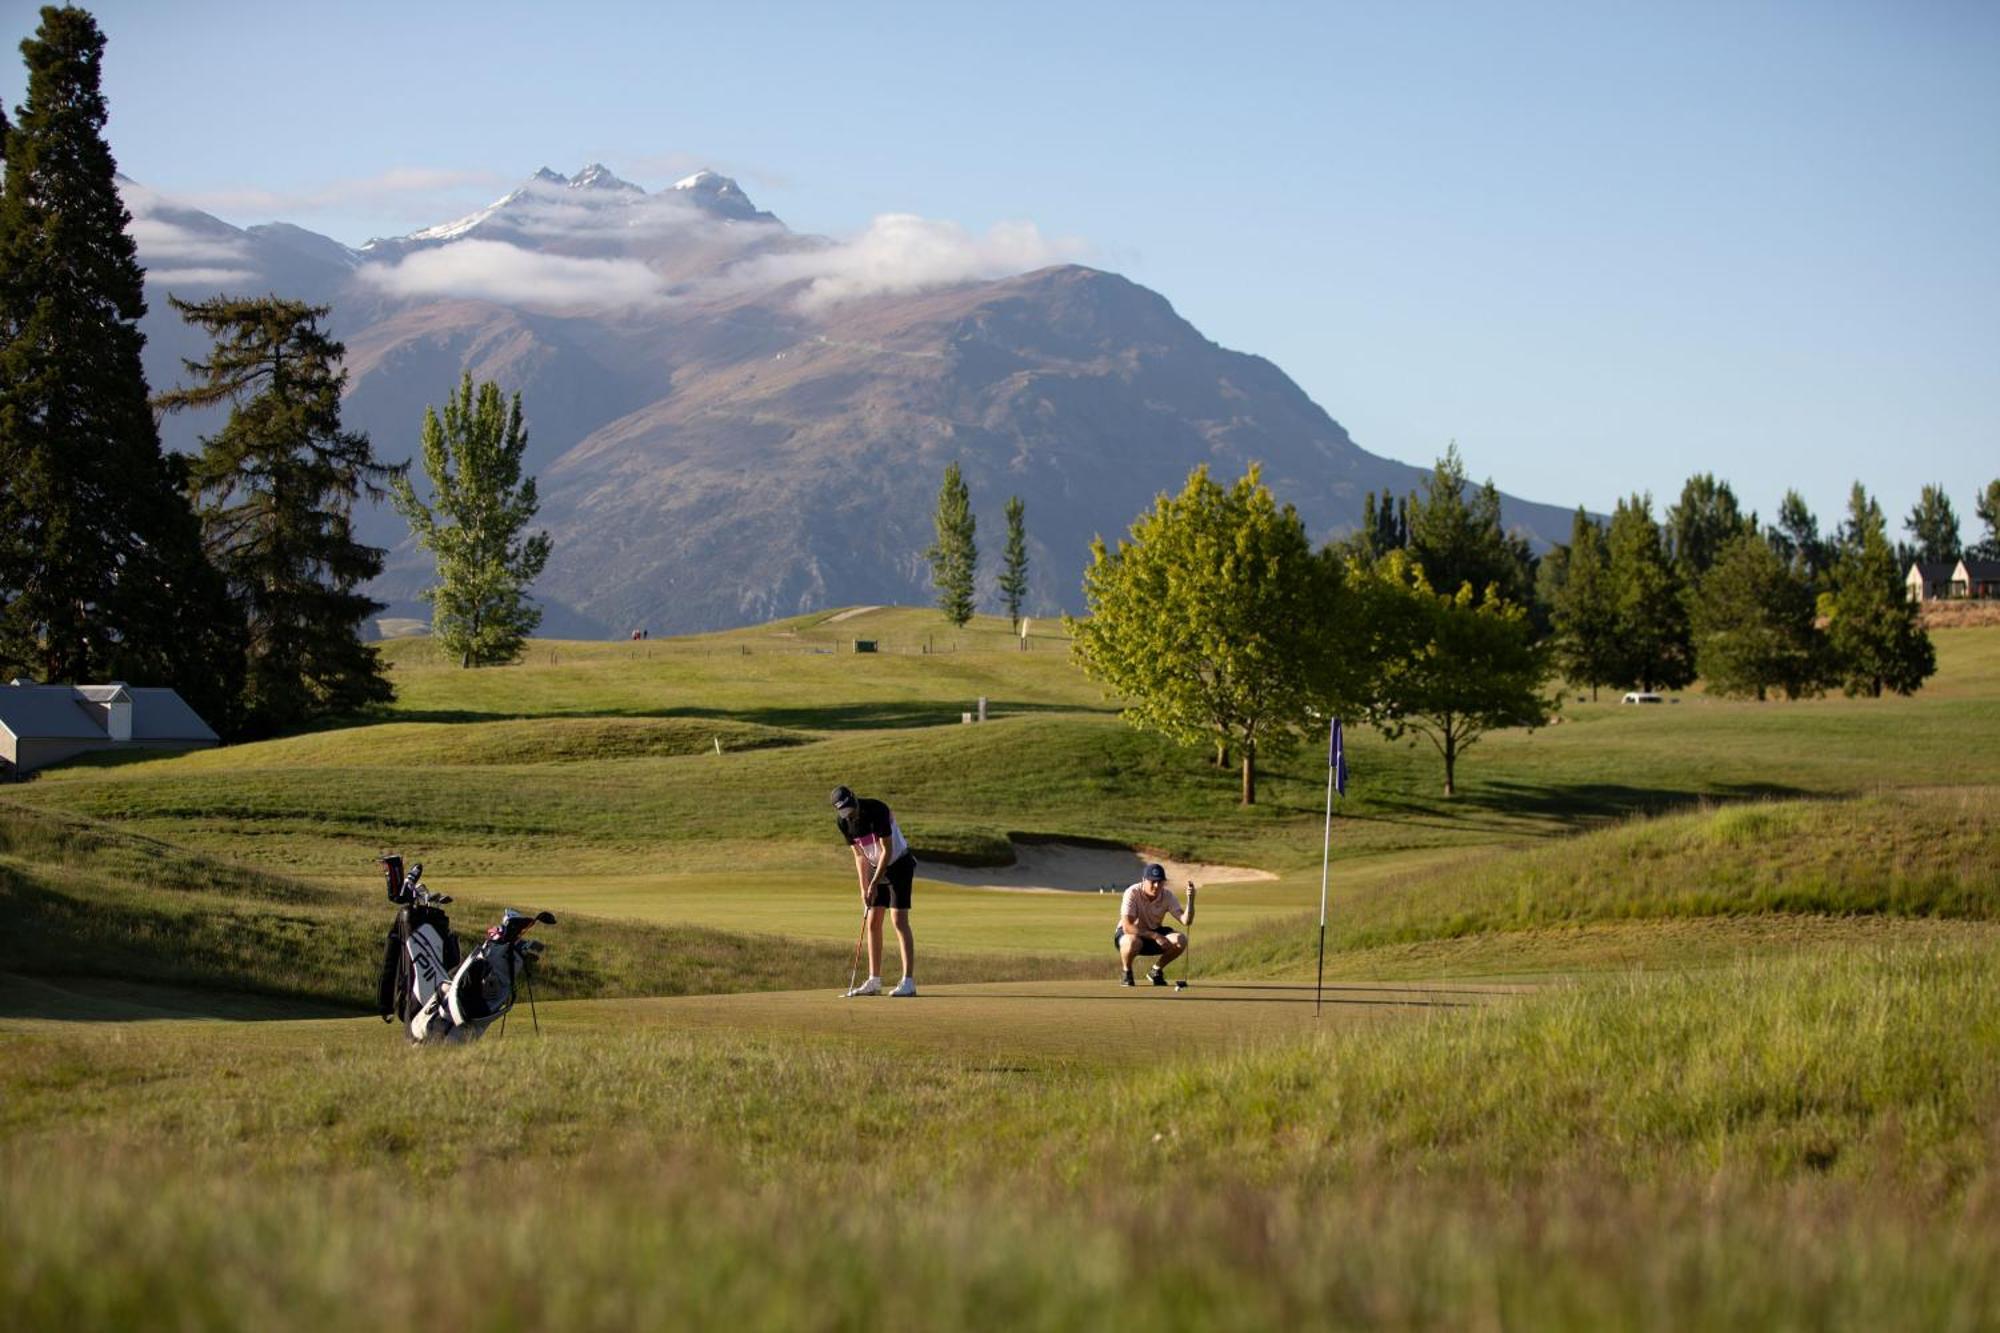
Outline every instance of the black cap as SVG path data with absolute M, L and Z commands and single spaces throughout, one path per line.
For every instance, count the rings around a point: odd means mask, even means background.
M 858 801 L 852 790 L 846 786 L 842 785 L 834 788 L 830 796 L 830 804 L 836 809 L 840 809 L 855 805 Z
M 1152 863 L 1147 865 L 1143 873 L 1143 878 L 1150 881 L 1164 882 L 1167 877 L 1164 869 L 1159 863 Z

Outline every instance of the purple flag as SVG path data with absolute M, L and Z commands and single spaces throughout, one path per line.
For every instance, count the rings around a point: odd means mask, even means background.
M 1336 792 L 1344 797 L 1349 775 L 1344 750 L 1344 739 L 1341 721 L 1336 717 L 1331 724 L 1329 748 L 1329 766 L 1333 773 L 1333 784 Z

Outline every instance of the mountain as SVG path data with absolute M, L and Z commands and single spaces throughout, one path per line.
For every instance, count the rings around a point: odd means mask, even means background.
M 274 290 L 332 304 L 331 328 L 348 346 L 347 424 L 368 431 L 384 460 L 410 459 L 425 405 L 440 401 L 465 370 L 522 393 L 553 557 L 536 590 L 552 633 L 689 632 L 847 603 L 928 602 L 929 519 L 944 466 L 958 460 L 971 488 L 988 566 L 1003 542 L 1002 503 L 1016 493 L 1026 502 L 1033 615 L 1077 607 L 1090 538 L 1116 539 L 1159 492 L 1178 490 L 1190 468 L 1205 462 L 1226 482 L 1252 462 L 1323 540 L 1356 526 L 1364 492 L 1413 490 L 1427 471 L 1368 454 L 1273 363 L 1208 341 L 1159 295 L 1112 273 L 1068 263 L 1003 274 L 957 230 L 893 215 L 846 244 L 792 232 L 727 177 L 704 170 L 651 194 L 595 163 L 569 177 L 545 168 L 490 206 L 448 223 L 353 249 L 285 223 L 241 229 L 132 187 L 127 192 L 149 277 L 149 373 L 158 387 L 177 380 L 175 356 L 195 353 L 162 295 Z M 376 595 L 411 614 L 430 567 L 390 511 L 363 514 L 362 531 L 393 550 Z M 1503 497 L 1506 521 L 1540 543 L 1567 537 L 1569 510 Z M 190 448 L 204 423 L 170 418 L 169 443 Z M 985 606 L 998 605 L 991 568 L 981 577 Z

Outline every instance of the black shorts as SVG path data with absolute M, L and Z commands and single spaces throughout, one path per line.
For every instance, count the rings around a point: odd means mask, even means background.
M 1142 937 L 1138 942 L 1137 953 L 1141 956 L 1157 956 L 1163 953 L 1161 941 Z M 1125 933 L 1121 925 L 1114 930 L 1113 946 L 1121 949 Z M 1176 933 L 1163 928 L 1157 933 L 1166 934 Z
M 914 874 L 917 862 L 913 854 L 906 855 L 892 863 L 876 882 L 869 905 L 875 908 L 893 907 L 904 911 L 911 908 Z

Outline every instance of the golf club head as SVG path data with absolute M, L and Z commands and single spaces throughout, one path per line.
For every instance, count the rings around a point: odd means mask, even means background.
M 544 910 L 537 913 L 535 919 L 538 922 L 544 924 L 556 924 L 556 917 L 549 911 Z

